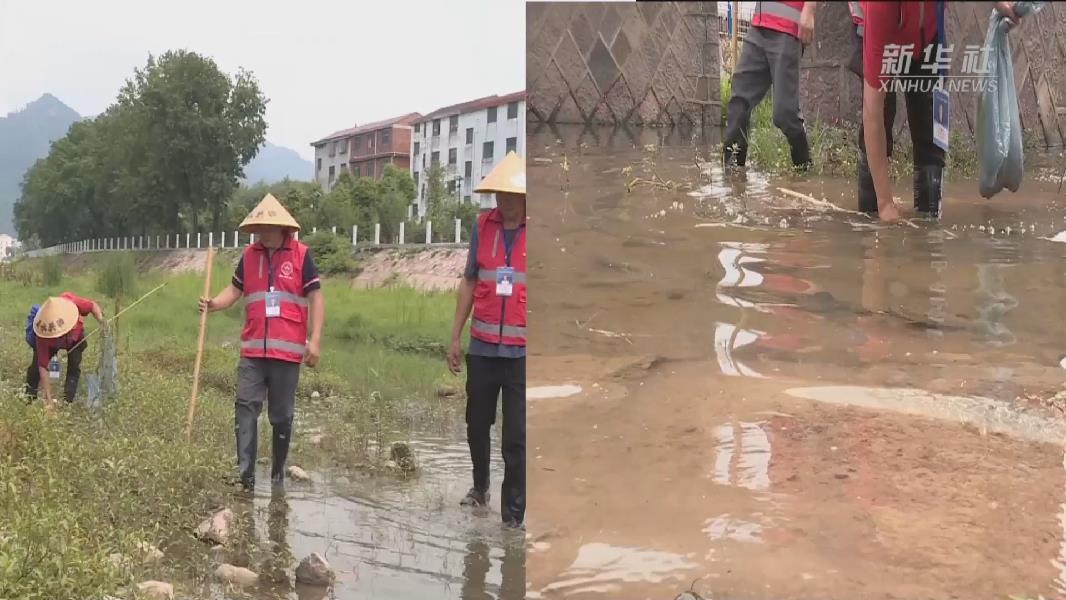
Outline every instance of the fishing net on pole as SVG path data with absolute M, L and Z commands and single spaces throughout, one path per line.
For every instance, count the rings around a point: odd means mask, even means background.
M 90 410 L 95 412 L 101 410 L 106 403 L 113 399 L 117 389 L 117 361 L 114 338 L 110 328 L 106 328 L 101 332 L 100 347 L 100 354 L 97 369 L 95 373 L 86 374 L 87 405 Z

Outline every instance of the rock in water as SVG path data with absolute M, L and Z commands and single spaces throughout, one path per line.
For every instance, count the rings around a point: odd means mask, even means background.
M 259 575 L 249 569 L 228 564 L 221 564 L 215 571 L 215 576 L 222 580 L 232 584 L 243 586 L 250 586 L 255 585 L 258 581 Z
M 225 544 L 230 534 L 232 528 L 234 517 L 233 511 L 227 508 L 218 512 L 210 518 L 202 522 L 196 530 L 196 537 L 204 541 L 213 542 L 219 544 Z
M 309 474 L 304 470 L 298 466 L 292 465 L 287 468 L 286 471 L 287 475 L 296 481 L 309 481 L 311 478 Z
M 145 581 L 137 584 L 138 591 L 152 598 L 159 600 L 173 600 L 174 596 L 173 586 L 168 583 L 157 581 Z
M 403 472 L 408 473 L 415 471 L 417 468 L 417 462 L 414 452 L 408 444 L 404 442 L 394 442 L 390 450 L 390 460 L 396 463 L 397 467 Z
M 317 553 L 313 553 L 302 560 L 295 572 L 297 582 L 307 585 L 318 586 L 328 586 L 333 582 L 335 575 L 329 564 L 324 557 Z

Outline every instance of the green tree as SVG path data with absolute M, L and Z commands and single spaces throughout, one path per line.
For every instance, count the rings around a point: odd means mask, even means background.
M 150 58 L 120 90 L 118 101 L 98 117 L 74 124 L 65 137 L 54 142 L 48 155 L 26 172 L 15 210 L 16 227 L 22 239 L 36 236 L 45 246 L 80 239 L 137 234 L 172 233 L 209 222 L 213 231 L 219 231 L 231 216 L 232 197 L 245 166 L 254 156 L 265 138 L 265 100 L 253 76 L 242 70 L 232 77 L 221 72 L 213 60 L 184 50 Z

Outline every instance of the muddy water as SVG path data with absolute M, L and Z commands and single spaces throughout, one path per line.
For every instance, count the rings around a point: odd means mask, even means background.
M 407 482 L 394 478 L 333 471 L 314 471 L 310 482 L 289 482 L 284 497 L 271 496 L 269 485 L 259 484 L 254 497 L 234 507 L 242 527 L 240 544 L 215 558 L 260 572 L 263 583 L 252 589 L 235 590 L 205 579 L 199 591 L 201 598 L 249 598 L 258 600 L 311 599 L 355 600 L 385 598 L 497 599 L 508 600 L 523 598 L 525 553 L 523 532 L 508 532 L 501 527 L 498 494 L 493 490 L 489 508 L 473 512 L 457 505 L 469 486 L 470 470 L 464 429 L 457 423 L 442 433 L 419 433 L 411 443 L 422 470 L 418 478 Z M 295 584 L 293 570 L 300 560 L 314 551 L 324 555 L 338 575 L 332 591 Z M 494 489 L 502 480 L 502 465 L 498 463 L 498 432 L 494 432 L 494 455 L 491 473 Z M 256 479 L 269 482 L 269 466 L 261 466 Z
M 536 132 L 530 139 L 531 232 L 532 328 L 529 365 L 529 598 L 670 598 L 690 588 L 705 596 L 747 598 L 991 598 L 1019 594 L 1066 597 L 1066 470 L 1062 445 L 1066 427 L 1054 396 L 1063 386 L 1066 327 L 1062 318 L 1065 272 L 1066 212 L 1054 182 L 1026 180 L 1023 193 L 979 199 L 974 182 L 947 184 L 945 219 L 886 228 L 855 213 L 852 181 L 727 173 L 700 160 L 711 152 L 685 133 L 561 130 Z M 635 177 L 680 185 L 637 185 L 627 194 L 624 182 Z M 908 186 L 900 182 L 896 194 L 908 199 Z

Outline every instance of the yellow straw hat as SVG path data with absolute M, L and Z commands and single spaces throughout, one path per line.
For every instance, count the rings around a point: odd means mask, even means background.
M 511 151 L 480 183 L 474 191 L 480 193 L 503 192 L 526 195 L 525 164 L 524 160 Z
M 60 297 L 50 297 L 40 306 L 33 323 L 33 328 L 36 336 L 47 339 L 59 338 L 71 331 L 77 324 L 79 317 L 79 312 L 77 307 L 71 300 Z
M 261 225 L 285 227 L 300 231 L 300 226 L 292 216 L 272 194 L 268 193 L 242 222 L 239 227 L 239 231 L 247 233 L 247 228 Z

